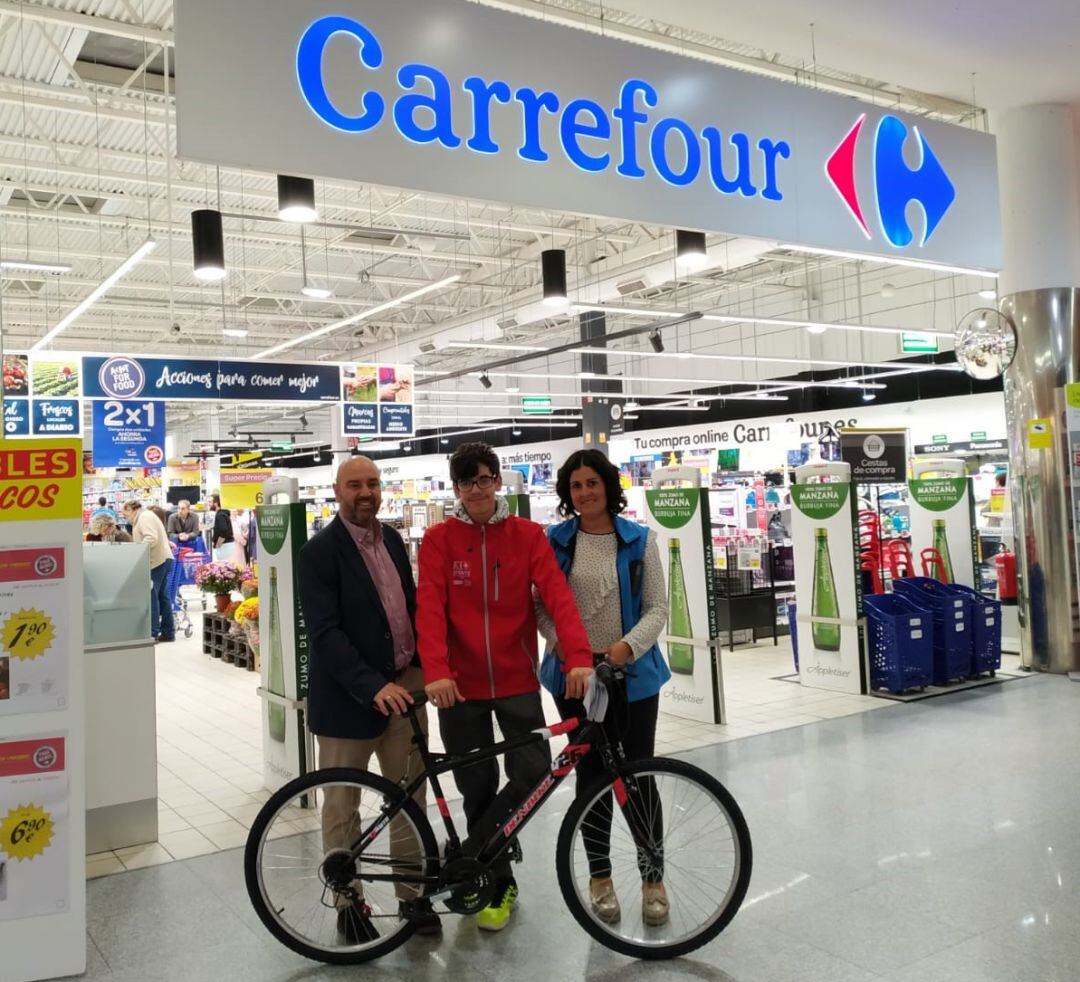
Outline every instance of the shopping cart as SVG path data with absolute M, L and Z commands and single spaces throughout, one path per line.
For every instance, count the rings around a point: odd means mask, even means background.
M 863 596 L 867 616 L 871 689 L 886 689 L 894 694 L 918 688 L 922 690 L 932 682 L 934 666 L 934 639 L 933 616 L 929 611 L 910 602 L 900 593 Z
M 190 638 L 194 631 L 194 625 L 188 609 L 190 603 L 197 603 L 201 611 L 206 609 L 205 595 L 198 591 L 197 597 L 186 596 L 181 592 L 184 587 L 191 587 L 195 585 L 195 574 L 199 567 L 210 561 L 208 554 L 197 547 L 178 547 L 175 543 L 171 543 L 174 561 L 168 584 L 168 596 L 173 609 L 176 630 L 183 632 L 185 638 Z
M 910 602 L 931 612 L 933 620 L 934 656 L 933 685 L 942 686 L 954 680 L 964 680 L 972 673 L 972 605 L 971 599 L 934 579 L 925 577 L 898 578 L 893 584 L 894 591 Z

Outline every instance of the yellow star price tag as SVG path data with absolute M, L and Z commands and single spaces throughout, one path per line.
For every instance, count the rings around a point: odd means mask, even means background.
M 48 812 L 42 807 L 32 804 L 18 806 L 9 812 L 0 824 L 0 850 L 14 860 L 30 860 L 42 854 L 51 842 L 54 829 L 54 824 Z
M 34 609 L 21 609 L 9 617 L 0 636 L 0 642 L 4 653 L 21 660 L 31 660 L 45 654 L 49 649 L 55 637 L 54 625 L 51 618 L 42 611 Z

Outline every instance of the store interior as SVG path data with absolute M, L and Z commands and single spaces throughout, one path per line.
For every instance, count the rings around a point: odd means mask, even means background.
M 128 741 L 146 774 L 139 800 L 155 799 L 155 839 L 96 841 L 87 871 L 100 875 L 238 846 L 267 791 L 263 746 L 266 619 L 249 601 L 264 594 L 255 517 L 268 478 L 292 480 L 304 537 L 316 534 L 334 517 L 333 472 L 357 452 L 376 459 L 384 479 L 383 519 L 403 532 L 414 560 L 426 529 L 445 518 L 453 500 L 446 459 L 464 441 L 491 442 L 534 522 L 558 521 L 554 479 L 563 460 L 599 432 L 589 418 L 604 406 L 601 444 L 622 474 L 630 519 L 646 522 L 657 468 L 689 467 L 707 513 L 710 605 L 717 613 L 706 650 L 720 712 L 707 721 L 677 711 L 661 713 L 657 750 L 670 753 L 893 705 L 868 685 L 854 692 L 811 686 L 798 673 L 789 604 L 809 609 L 814 599 L 798 594 L 794 541 L 792 492 L 796 468 L 838 460 L 845 431 L 901 431 L 903 464 L 894 483 L 854 483 L 854 513 L 875 516 L 879 551 L 912 539 L 908 481 L 913 460 L 958 460 L 973 500 L 975 587 L 1003 606 L 1001 678 L 1023 674 L 996 555 L 1011 548 L 1006 416 L 1000 379 L 973 380 L 954 357 L 954 333 L 963 314 L 996 305 L 995 273 L 801 248 L 793 244 L 339 180 L 309 178 L 311 213 L 299 222 L 287 214 L 279 175 L 177 158 L 171 51 L 148 57 L 147 41 L 45 23 L 53 43 L 32 51 L 42 73 L 55 69 L 58 42 L 88 85 L 110 94 L 106 139 L 84 106 L 43 134 L 30 126 L 2 140 L 17 159 L 2 202 L 3 334 L 5 400 L 75 399 L 84 446 L 83 531 L 100 536 L 99 513 L 135 500 L 171 515 L 186 501 L 197 519 L 202 558 L 180 541 L 173 590 L 177 639 L 155 645 L 132 681 L 157 708 L 148 741 Z M 102 418 L 110 392 L 97 373 L 108 358 L 152 364 L 151 385 L 172 362 L 218 360 L 270 367 L 277 361 L 342 375 L 342 387 L 328 399 L 184 392 L 152 400 L 157 419 L 139 467 L 111 464 L 121 440 Z M 138 565 L 119 560 L 120 547 L 87 542 L 86 591 L 108 615 L 86 620 L 88 645 L 147 639 Z M 231 557 L 251 573 L 219 600 L 195 581 L 210 557 L 216 494 L 239 540 Z M 376 400 L 410 408 L 402 430 L 366 435 L 348 406 Z M 879 555 L 859 586 L 886 593 L 895 573 Z M 967 121 L 972 108 L 938 100 L 921 111 L 944 122 Z M 206 213 L 219 215 L 220 266 L 204 254 Z M 93 300 L 71 318 L 57 319 L 94 290 Z M 4 405 L 6 433 L 22 424 Z M 373 395 L 390 380 L 393 396 Z

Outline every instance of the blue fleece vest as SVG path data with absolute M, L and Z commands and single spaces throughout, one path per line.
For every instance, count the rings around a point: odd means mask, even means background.
M 625 636 L 640 620 L 642 604 L 640 590 L 635 593 L 632 588 L 631 565 L 644 560 L 648 531 L 646 527 L 616 516 L 614 522 L 618 544 L 616 560 L 620 592 L 622 629 Z M 651 648 L 626 666 L 627 690 L 628 701 L 636 701 L 656 695 L 672 675 L 656 643 Z M 572 568 L 574 555 L 573 544 L 579 529 L 579 521 L 576 517 L 565 522 L 549 527 L 547 533 L 561 570 L 568 577 Z M 558 659 L 548 646 L 539 669 L 541 682 L 553 695 L 562 696 L 565 690 L 565 678 Z

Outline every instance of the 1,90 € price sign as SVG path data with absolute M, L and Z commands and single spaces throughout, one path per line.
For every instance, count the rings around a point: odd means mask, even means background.
M 17 611 L 8 618 L 0 634 L 0 643 L 3 653 L 20 660 L 32 660 L 45 654 L 53 643 L 55 636 L 54 626 L 51 618 L 44 611 L 23 608 Z
M 0 824 L 0 852 L 6 853 L 13 860 L 31 860 L 43 854 L 51 842 L 54 830 L 54 825 L 51 815 L 41 806 L 34 804 L 25 804 L 10 810 Z

